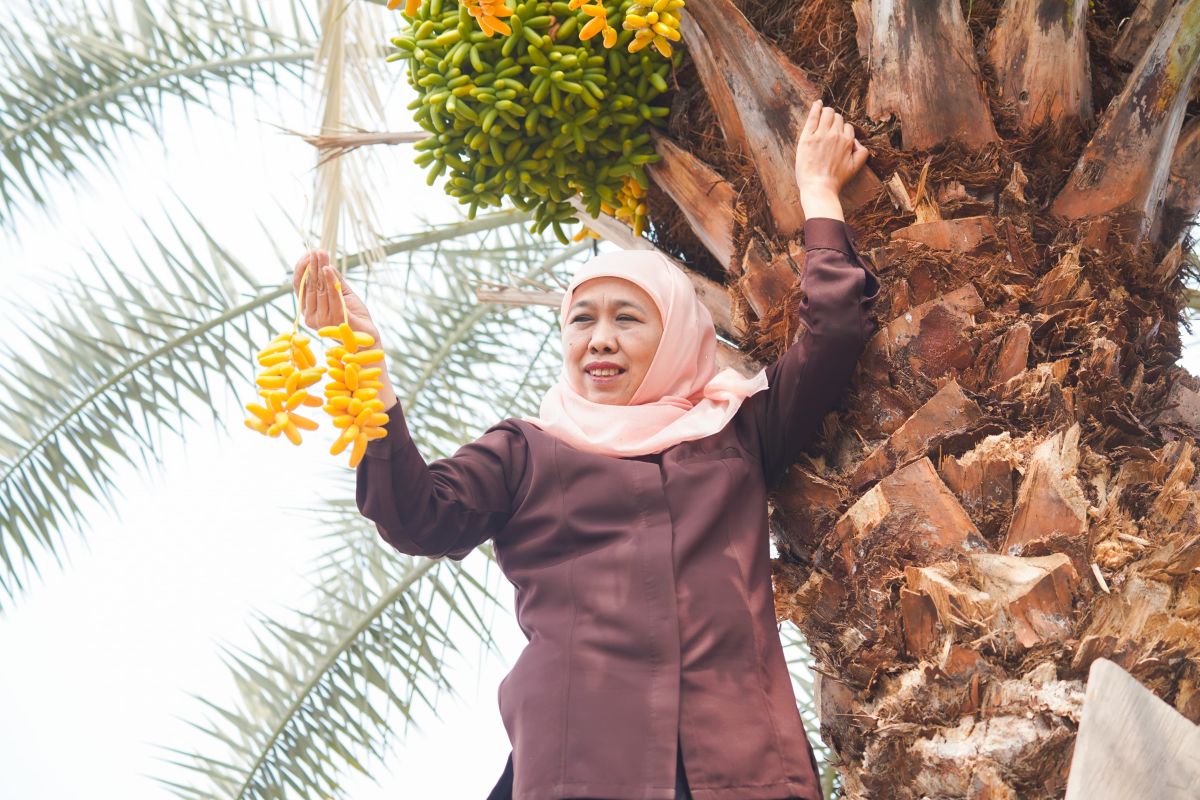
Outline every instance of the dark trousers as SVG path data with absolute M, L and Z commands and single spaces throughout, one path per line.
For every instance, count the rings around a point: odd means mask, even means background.
M 505 768 L 500 779 L 485 800 L 513 800 L 513 762 L 511 752 Z M 692 795 L 688 786 L 682 759 L 682 749 L 680 745 L 677 749 L 677 759 L 675 793 L 675 800 L 692 800 Z

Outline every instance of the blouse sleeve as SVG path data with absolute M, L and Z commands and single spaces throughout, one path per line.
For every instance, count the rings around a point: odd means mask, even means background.
M 825 414 L 833 408 L 849 381 L 868 338 L 876 328 L 867 311 L 881 290 L 877 277 L 868 270 L 856 251 L 848 225 L 838 219 L 816 218 L 806 220 L 804 227 L 805 261 L 801 284 L 804 293 L 798 316 L 806 328 L 780 359 L 767 368 L 768 389 L 752 399 L 751 414 L 768 489 L 774 487 L 801 451 L 812 440 Z
M 374 522 L 381 537 L 401 553 L 436 558 L 446 556 L 457 561 L 502 530 L 511 515 L 516 488 L 524 472 L 526 449 L 524 436 L 512 426 L 497 425 L 447 458 L 426 463 L 416 448 L 406 424 L 399 401 L 388 410 L 387 436 L 369 442 L 356 471 L 356 501 L 361 514 Z

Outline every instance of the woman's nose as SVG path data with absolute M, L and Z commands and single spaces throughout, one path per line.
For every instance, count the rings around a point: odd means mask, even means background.
M 617 345 L 615 333 L 610 326 L 600 323 L 593 327 L 592 335 L 589 342 L 589 350 L 592 352 L 615 352 Z

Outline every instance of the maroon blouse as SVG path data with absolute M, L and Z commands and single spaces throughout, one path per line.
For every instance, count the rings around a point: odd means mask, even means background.
M 578 450 L 522 420 L 506 419 L 449 457 L 426 464 L 413 442 L 398 403 L 389 410 L 388 436 L 370 442 L 357 470 L 357 506 L 390 545 L 404 554 L 460 559 L 491 538 L 499 565 L 515 589 L 516 617 L 529 642 L 498 690 L 501 717 L 513 746 L 515 799 L 604 798 L 611 800 L 674 800 L 677 741 L 695 800 L 768 800 L 821 797 L 815 761 L 799 715 L 776 624 L 770 571 L 767 491 L 774 487 L 842 394 L 874 325 L 866 314 L 880 287 L 859 259 L 844 222 L 813 218 L 805 223 L 806 252 L 800 317 L 808 329 L 767 372 L 769 388 L 747 399 L 725 429 L 702 439 L 680 443 L 650 457 L 616 458 Z

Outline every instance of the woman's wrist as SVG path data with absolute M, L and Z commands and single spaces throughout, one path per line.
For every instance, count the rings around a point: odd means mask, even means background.
M 395 394 L 387 375 L 386 370 L 382 375 L 383 388 L 379 390 L 377 397 L 383 402 L 383 412 L 389 412 L 398 402 L 398 398 Z
M 799 185 L 801 204 L 805 218 L 830 218 L 844 221 L 844 214 L 837 189 L 831 184 L 827 182 L 806 182 Z

